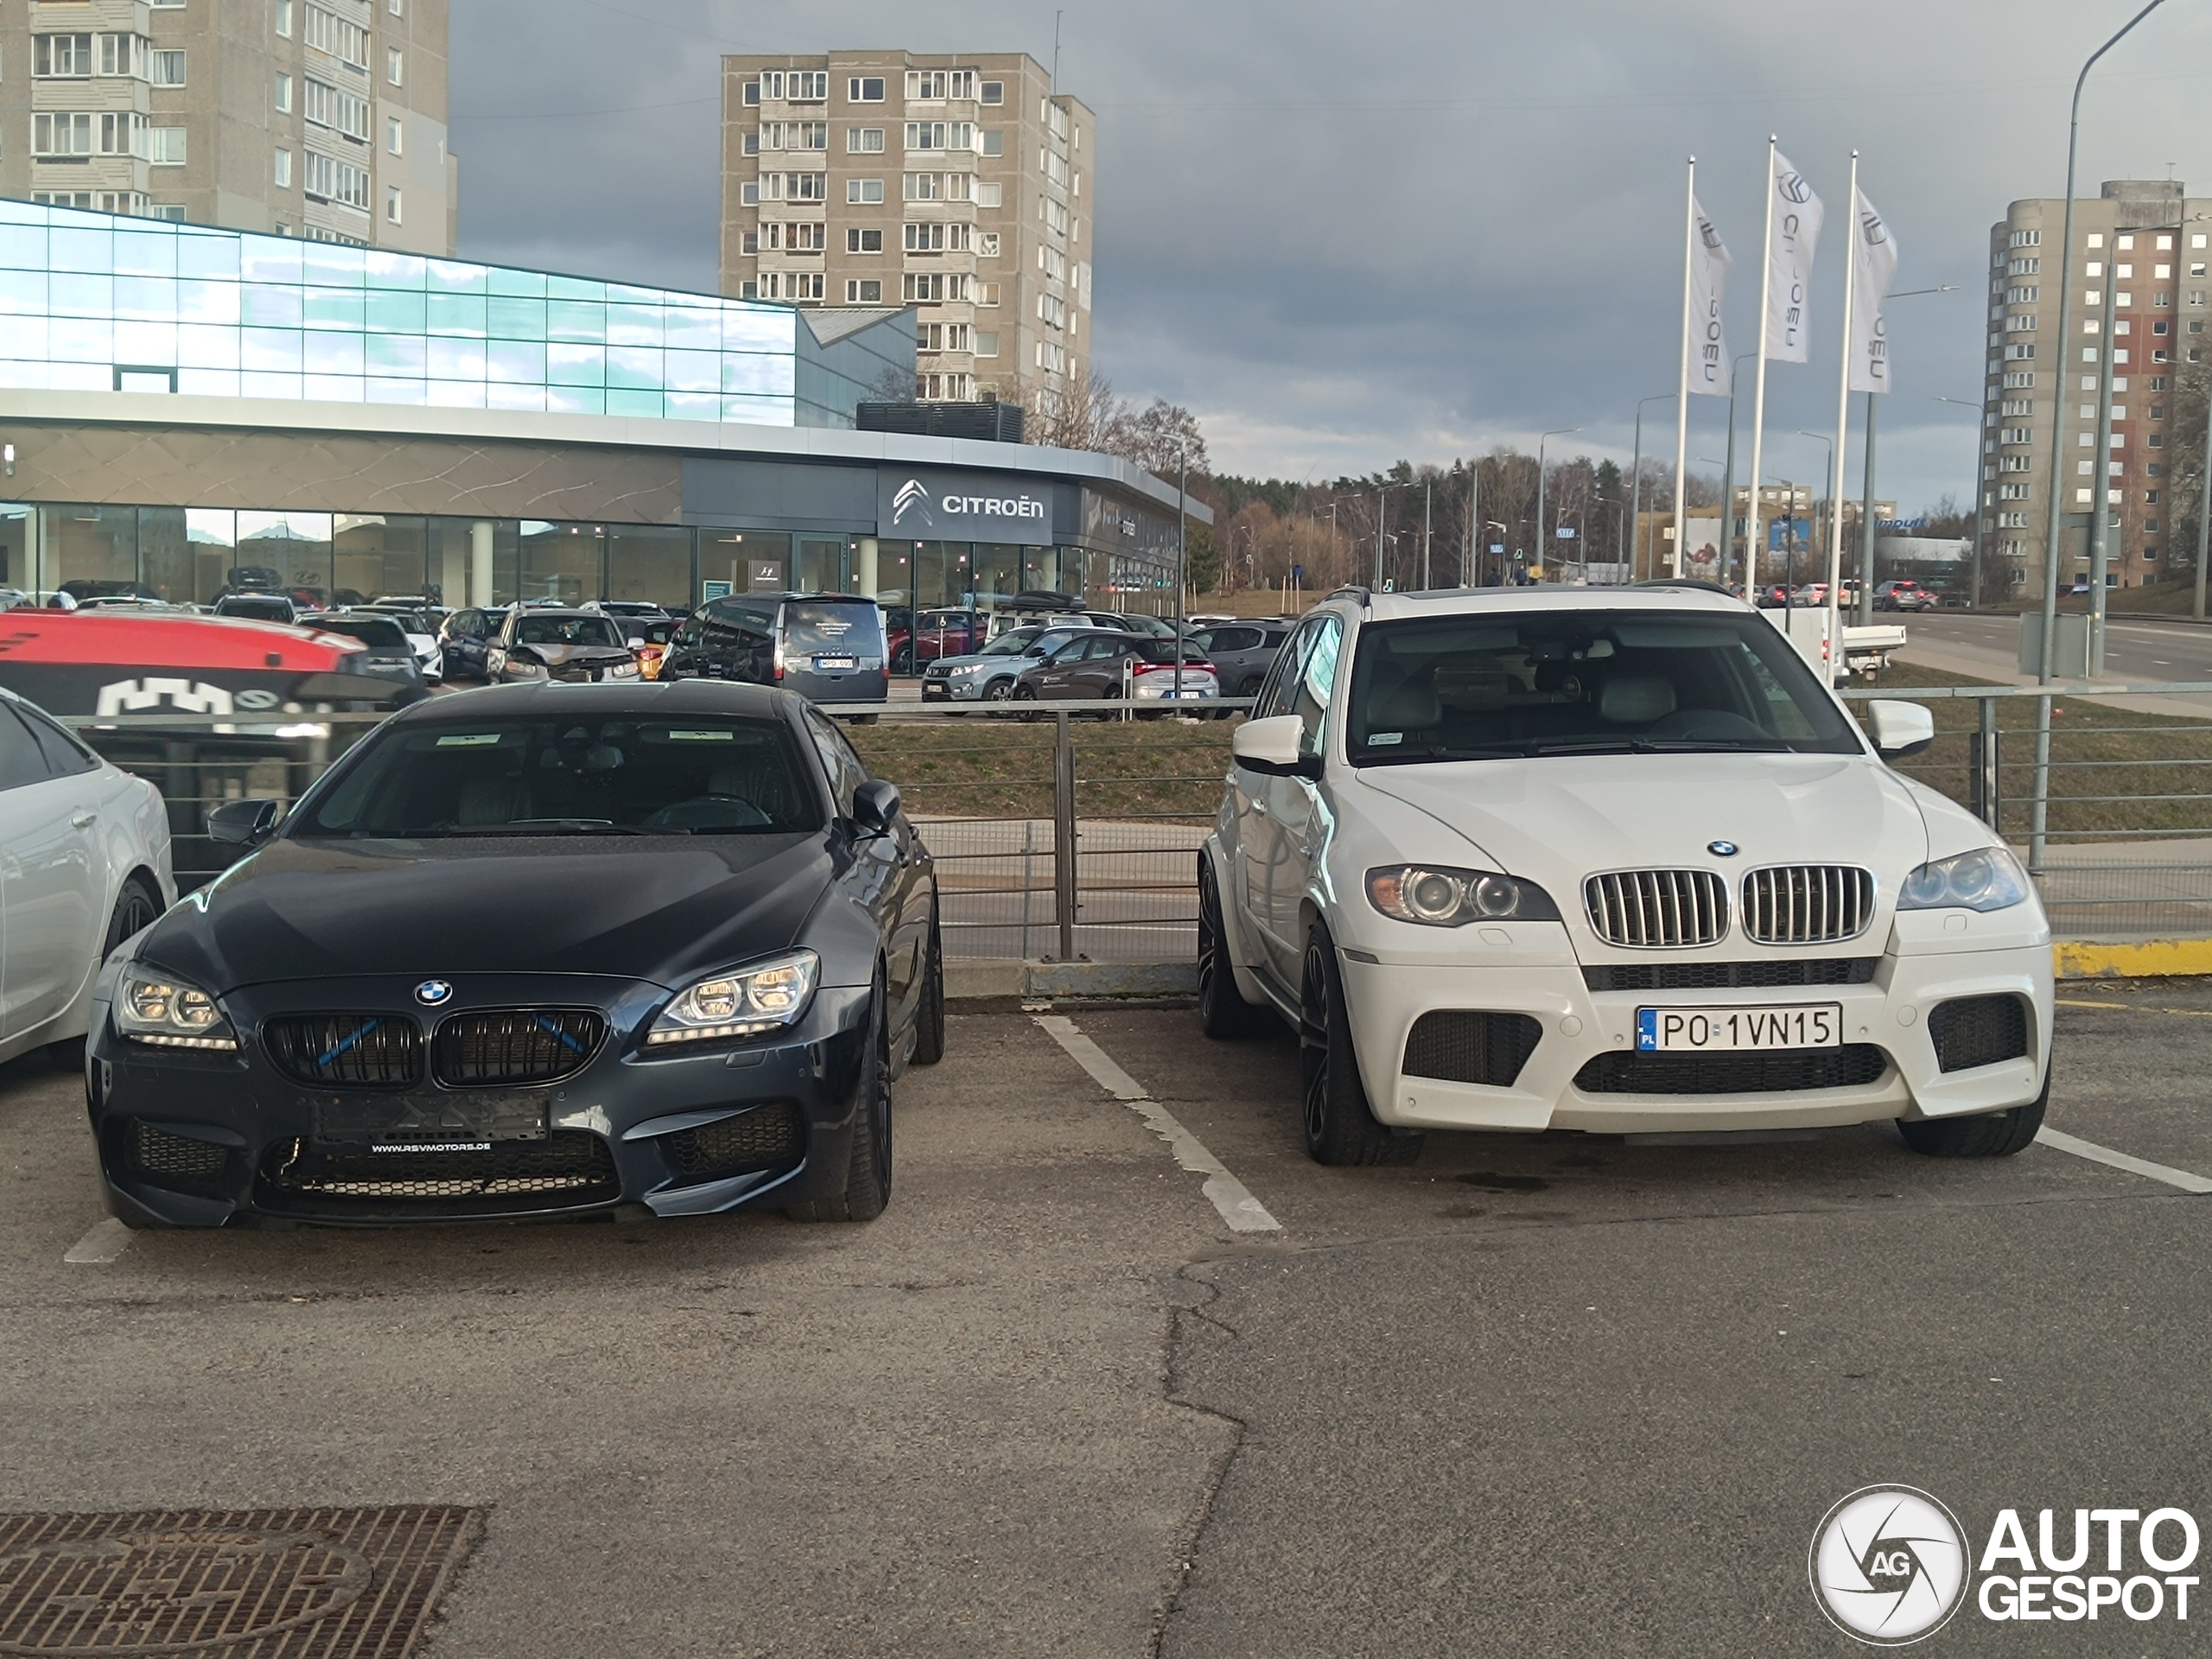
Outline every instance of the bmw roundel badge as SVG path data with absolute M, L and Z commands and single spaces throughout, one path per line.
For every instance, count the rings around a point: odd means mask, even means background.
M 436 979 L 432 979 L 423 982 L 415 988 L 414 995 L 419 1003 L 431 1007 L 442 1005 L 450 1000 L 454 993 L 454 988 L 449 982 Z
M 1732 857 L 1737 855 L 1739 849 L 1736 844 L 1726 840 L 1715 840 L 1708 844 L 1708 851 L 1716 856 L 1722 857 Z

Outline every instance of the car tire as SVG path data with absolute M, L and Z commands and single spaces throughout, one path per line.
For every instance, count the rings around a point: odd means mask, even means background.
M 101 962 L 119 945 L 159 918 L 162 911 L 158 894 L 143 876 L 133 875 L 124 881 L 99 950 Z M 43 1052 L 48 1059 L 60 1070 L 74 1072 L 84 1070 L 86 1039 L 76 1037 L 46 1045 Z
M 1423 1141 L 1421 1135 L 1396 1135 L 1374 1117 L 1360 1077 L 1336 950 L 1325 925 L 1317 922 L 1308 934 L 1301 990 L 1300 1047 L 1303 1125 L 1307 1150 L 1316 1161 L 1331 1166 L 1404 1165 L 1418 1160 Z
M 902 650 L 893 660 L 890 672 L 896 676 L 911 677 L 916 673 L 916 659 L 913 652 L 911 648 Z
M 803 1222 L 867 1222 L 875 1219 L 887 1207 L 892 1179 L 892 1115 L 885 980 L 879 966 L 871 1000 L 871 1013 L 842 1187 L 787 1210 L 791 1219 Z
M 937 904 L 933 896 L 929 934 L 926 944 L 923 986 L 917 1016 L 917 1035 L 912 1058 L 916 1065 L 934 1065 L 941 1060 L 944 1052 L 945 1030 L 945 1001 L 942 940 Z
M 1923 1155 L 1955 1158 L 2005 1157 L 2016 1154 L 2033 1141 L 2045 1118 L 2050 1087 L 2050 1071 L 2047 1066 L 2042 1090 L 2035 1101 L 1997 1114 L 1936 1119 L 1897 1120 L 1897 1127 L 1908 1147 Z
M 1012 680 L 1001 677 L 990 682 L 981 693 L 981 700 L 994 702 L 1002 702 L 1009 700 L 1013 694 L 1014 685 Z
M 1273 1020 L 1271 1008 L 1255 1008 L 1243 999 L 1227 953 L 1225 931 L 1217 886 L 1210 861 L 1202 852 L 1198 858 L 1198 900 L 1197 961 L 1197 1002 L 1202 1033 L 1210 1039 L 1225 1040 L 1256 1035 Z
M 1033 721 L 1042 717 L 1041 711 L 1035 707 L 1039 701 L 1038 694 L 1034 687 L 1025 683 L 1018 683 L 1012 689 L 1012 700 L 1018 703 L 1027 705 L 1018 717 L 1026 721 Z

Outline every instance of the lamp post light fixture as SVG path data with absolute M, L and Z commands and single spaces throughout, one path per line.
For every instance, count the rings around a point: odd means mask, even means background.
M 1642 399 L 1637 403 L 1629 523 L 1631 535 L 1640 541 L 1641 428 L 1643 407 L 1653 402 L 1673 401 L 1679 393 L 1656 394 Z M 1643 563 L 1640 551 L 1632 547 L 1630 551 L 1630 577 L 1635 580 Z M 1682 516 L 1679 505 L 1681 488 L 1679 479 L 1676 482 L 1677 509 L 1675 516 L 1679 522 Z M 1678 522 L 1676 528 L 1676 542 L 1678 551 L 1681 543 L 1681 531 Z

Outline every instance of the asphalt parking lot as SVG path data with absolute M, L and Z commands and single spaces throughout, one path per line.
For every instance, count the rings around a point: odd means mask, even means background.
M 0 1070 L 0 1368 L 8 1428 L 0 1511 L 454 1503 L 484 1507 L 483 1534 L 422 1651 L 446 1656 L 1056 1653 L 1071 1655 L 1830 1654 L 1859 1650 L 1821 1620 L 1806 1584 L 1806 1546 L 1832 1503 L 1868 1483 L 1905 1483 L 1941 1496 L 1979 1540 L 1997 1510 L 2174 1504 L 2207 1516 L 2206 1210 L 2186 1180 L 2212 1174 L 2212 986 L 2135 982 L 2063 987 L 2052 1128 L 2168 1171 L 2149 1175 L 2043 1145 L 1999 1163 L 1929 1161 L 1875 1129 L 1783 1144 L 1662 1147 L 1565 1137 L 1439 1136 L 1405 1169 L 1324 1170 L 1299 1145 L 1292 1043 L 1205 1044 L 1186 1007 L 976 1006 L 954 1015 L 947 1063 L 901 1083 L 893 1207 L 872 1227 L 820 1230 L 766 1216 L 695 1223 L 117 1236 L 103 1228 L 77 1081 L 29 1061 Z M 2192 1624 L 1988 1624 L 1967 1610 L 1926 1650 L 2142 1654 L 2182 1650 Z

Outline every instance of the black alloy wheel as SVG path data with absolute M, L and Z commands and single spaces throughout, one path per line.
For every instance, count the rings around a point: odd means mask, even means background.
M 893 675 L 904 677 L 912 676 L 916 671 L 916 656 L 911 645 L 902 648 L 893 661 L 891 671 Z
M 1032 706 L 1021 713 L 1019 717 L 1026 721 L 1033 721 L 1042 717 L 1042 712 L 1033 706 L 1039 702 L 1039 694 L 1034 685 L 1024 682 L 1014 684 L 1012 694 L 1014 702 Z
M 982 701 L 1002 702 L 1009 700 L 1013 695 L 1014 683 L 1010 679 L 1003 677 L 989 682 L 982 693 Z
M 1197 1003 L 1203 1034 L 1212 1039 L 1229 1039 L 1257 1034 L 1271 1019 L 1271 1009 L 1255 1007 L 1244 1001 L 1236 983 L 1233 968 L 1226 955 L 1226 939 L 1220 897 L 1210 860 L 1202 851 L 1198 856 L 1198 899 L 1197 976 Z
M 870 1017 L 842 1189 L 791 1207 L 787 1212 L 793 1220 L 806 1222 L 868 1222 L 879 1217 L 887 1205 L 892 1183 L 893 1131 L 886 982 L 879 963 L 871 997 Z
M 925 953 L 924 980 L 917 1015 L 917 1038 L 912 1058 L 916 1065 L 933 1065 L 944 1058 L 945 1041 L 945 1001 L 942 938 L 937 901 L 933 895 L 929 933 Z
M 1421 1135 L 1396 1135 L 1374 1117 L 1361 1082 L 1335 947 L 1325 924 L 1316 921 L 1308 936 L 1301 987 L 1300 1052 L 1305 1140 L 1310 1154 L 1320 1164 L 1338 1166 L 1402 1165 L 1417 1160 L 1423 1143 Z

